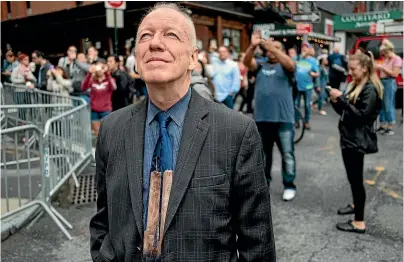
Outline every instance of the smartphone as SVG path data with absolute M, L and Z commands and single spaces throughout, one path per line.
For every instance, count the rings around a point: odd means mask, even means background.
M 271 36 L 269 31 L 265 30 L 261 30 L 261 38 L 265 40 L 271 39 L 270 38 Z
M 331 92 L 332 91 L 332 87 L 327 85 L 325 88 L 328 92 Z

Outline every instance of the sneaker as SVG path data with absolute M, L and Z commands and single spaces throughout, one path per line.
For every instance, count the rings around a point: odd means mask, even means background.
M 296 190 L 294 189 L 285 189 L 283 193 L 283 200 L 285 201 L 289 201 L 294 199 L 296 194 Z
M 376 131 L 376 132 L 381 133 L 385 133 L 386 129 L 382 127 L 379 127 Z
M 386 135 L 391 136 L 395 134 L 394 131 L 393 131 L 390 129 L 386 129 L 384 133 L 382 133 L 382 135 Z
M 304 126 L 306 130 L 311 130 L 311 128 L 309 124 L 310 123 L 304 123 Z
M 327 112 L 323 110 L 321 110 L 320 109 L 319 114 L 325 116 L 327 115 Z
M 295 123 L 295 128 L 298 129 L 300 128 L 300 123 Z

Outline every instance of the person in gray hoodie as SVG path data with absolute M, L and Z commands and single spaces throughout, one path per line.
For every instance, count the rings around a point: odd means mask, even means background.
M 195 91 L 196 91 L 204 98 L 211 101 L 214 101 L 213 95 L 211 90 L 208 87 L 208 80 L 202 76 L 200 72 L 196 70 L 193 70 L 191 74 L 191 87 L 193 87 Z
M 198 60 L 198 62 L 196 65 L 195 69 L 191 74 L 191 87 L 195 87 L 193 88 L 203 97 L 209 100 L 214 101 L 215 101 L 214 96 L 215 91 L 214 86 L 212 82 L 206 73 L 205 67 L 202 61 Z
M 80 60 L 77 54 L 77 48 L 74 46 L 70 46 L 67 52 L 67 56 L 60 58 L 58 63 L 58 67 L 63 68 L 64 72 L 68 75 L 68 79 L 71 81 L 73 90 L 71 94 L 75 96 L 79 96 L 82 94 L 81 85 L 89 69 L 90 65 L 88 65 L 84 62 L 80 61 Z

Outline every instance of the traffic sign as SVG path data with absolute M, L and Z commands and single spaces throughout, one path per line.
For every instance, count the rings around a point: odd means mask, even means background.
M 105 1 L 105 8 L 109 9 L 113 9 L 124 10 L 126 9 L 126 2 L 124 1 Z
M 292 21 L 296 22 L 311 23 L 320 23 L 321 21 L 321 13 L 318 11 L 313 11 L 315 12 L 309 13 L 293 14 L 292 17 Z
M 308 34 L 312 32 L 312 25 L 310 24 L 296 24 L 296 34 L 304 34 L 302 35 Z

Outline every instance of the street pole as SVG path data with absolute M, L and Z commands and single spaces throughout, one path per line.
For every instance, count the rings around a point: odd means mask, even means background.
M 304 34 L 303 37 L 303 43 L 307 43 L 308 41 L 308 34 Z
M 118 55 L 118 38 L 117 21 L 117 11 L 115 7 L 114 10 L 114 37 L 115 39 L 114 44 L 114 49 L 115 55 Z

